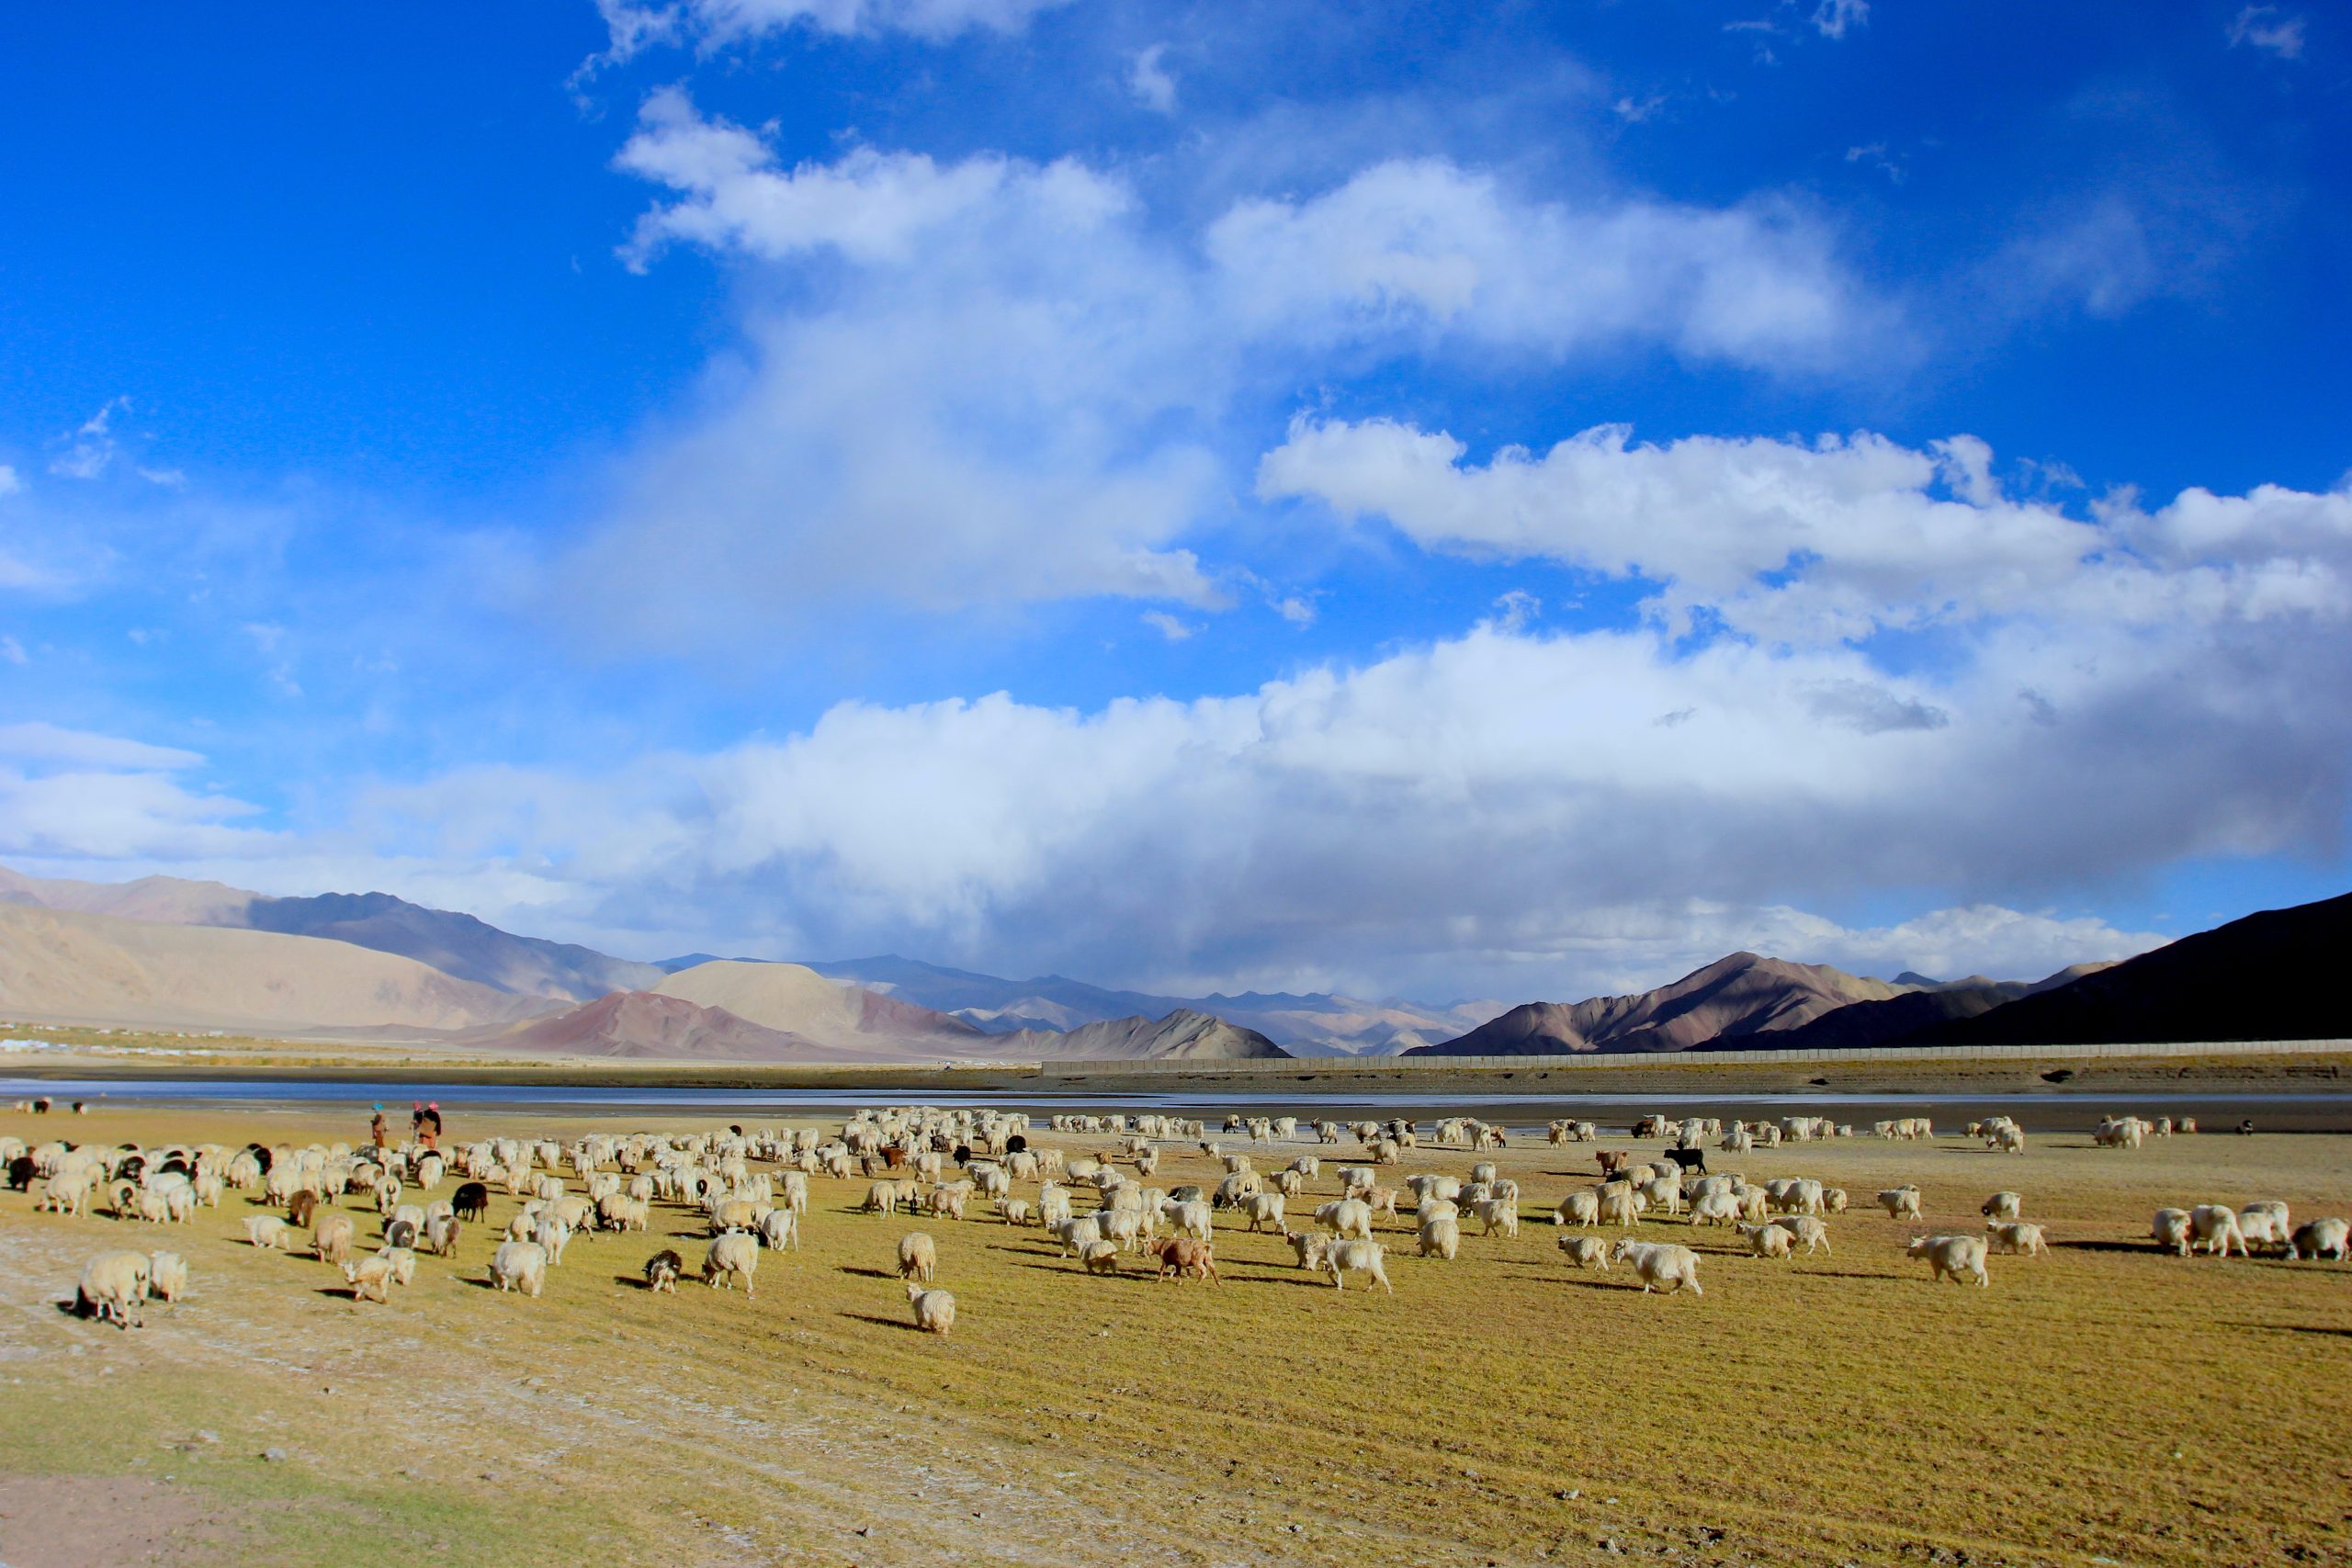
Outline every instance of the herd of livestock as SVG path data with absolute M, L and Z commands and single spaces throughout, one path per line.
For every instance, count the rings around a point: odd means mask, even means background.
M 962 1222 L 978 1210 L 1005 1225 L 1040 1227 L 1086 1273 L 1112 1273 L 1138 1258 L 1161 1279 L 1216 1281 L 1217 1225 L 1280 1235 L 1299 1265 L 1342 1289 L 1350 1274 L 1392 1293 L 1376 1221 L 1409 1230 L 1419 1258 L 1454 1259 L 1464 1233 L 1518 1235 L 1522 1190 L 1490 1159 L 1475 1159 L 1466 1175 L 1396 1171 L 1428 1149 L 1501 1150 L 1510 1133 L 1474 1118 L 1350 1122 L 1230 1115 L 1215 1133 L 1203 1121 L 1165 1115 L 1054 1115 L 1047 1132 L 1110 1140 L 1090 1154 L 1037 1145 L 1024 1113 L 904 1107 L 856 1112 L 835 1127 L 588 1134 L 570 1141 L 495 1137 L 452 1147 L 324 1145 L 108 1146 L 0 1134 L 0 1161 L 11 1190 L 36 1193 L 35 1209 L 171 1226 L 243 1193 L 244 1238 L 255 1248 L 302 1249 L 340 1269 L 355 1300 L 383 1303 L 413 1278 L 420 1253 L 452 1258 L 469 1227 L 484 1224 L 496 1190 L 519 1201 L 489 1256 L 488 1283 L 537 1298 L 575 1235 L 649 1230 L 656 1203 L 698 1211 L 708 1239 L 698 1274 L 707 1285 L 754 1292 L 763 1252 L 798 1247 L 814 1178 L 866 1182 L 861 1210 Z M 1830 1251 L 1827 1221 L 1852 1202 L 1847 1191 L 1806 1176 L 1761 1180 L 1706 1169 L 1706 1154 L 1853 1137 L 1857 1129 L 1812 1115 L 1754 1122 L 1650 1115 L 1633 1125 L 1628 1141 L 1665 1140 L 1656 1158 L 1620 1148 L 1594 1148 L 1595 1181 L 1562 1196 L 1549 1211 L 1566 1264 L 1578 1269 L 1626 1265 L 1642 1290 L 1703 1294 L 1693 1247 L 1631 1235 L 1646 1218 L 1726 1228 L 1758 1258 Z M 2257 1244 L 2290 1258 L 2346 1258 L 2349 1226 L 2338 1216 L 2293 1223 L 2283 1201 L 2160 1210 L 2150 1235 L 2165 1249 L 2247 1257 Z M 1983 1232 L 1913 1235 L 1906 1247 L 1939 1280 L 1989 1285 L 1988 1255 L 2039 1256 L 2048 1242 L 2017 1190 L 1998 1190 L 1982 1203 Z M 78 1310 L 130 1327 L 151 1298 L 175 1302 L 187 1288 L 187 1264 L 174 1251 L 119 1248 L 93 1258 L 79 1280 Z M 925 1231 L 899 1239 L 897 1266 L 916 1325 L 944 1335 L 956 1323 L 956 1299 L 936 1284 L 937 1246 Z M 2110 1116 L 2093 1132 L 2099 1147 L 2126 1148 L 2196 1129 L 2194 1121 Z M 1148 1185 L 1170 1145 L 1198 1148 L 1222 1173 L 1213 1184 Z M 2002 1116 L 1965 1127 L 1991 1150 L 2023 1155 L 2024 1130 Z M 1906 1183 L 1868 1196 L 1896 1222 L 1923 1218 L 1920 1189 Z M 642 1267 L 650 1290 L 674 1291 L 688 1259 L 665 1247 Z M 1869 1135 L 1893 1140 L 1934 1139 L 1932 1122 L 1914 1116 L 1873 1123 Z M 1594 1122 L 1558 1120 L 1545 1130 L 1551 1145 L 1600 1143 Z M 1353 1141 L 1355 1157 L 1330 1156 L 1337 1195 L 1310 1197 L 1331 1147 Z M 376 1236 L 364 1247 L 347 1196 L 374 1209 Z M 1311 1144 L 1285 1160 L 1268 1145 Z

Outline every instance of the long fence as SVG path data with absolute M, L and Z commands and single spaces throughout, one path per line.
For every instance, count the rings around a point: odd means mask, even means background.
M 1521 1055 L 1323 1057 L 1204 1059 L 1047 1060 L 1039 1064 L 1042 1077 L 1057 1078 L 1167 1076 L 1176 1077 L 1408 1076 L 1421 1072 L 1503 1071 L 1539 1073 L 1696 1066 L 2070 1060 L 2075 1059 L 2352 1055 L 2352 1039 L 2295 1041 L 1917 1046 L 1803 1050 L 1699 1051 Z

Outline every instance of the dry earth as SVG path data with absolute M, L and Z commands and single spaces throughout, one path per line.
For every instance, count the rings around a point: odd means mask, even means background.
M 511 1201 L 386 1306 L 351 1303 L 327 1266 L 232 1243 L 244 1199 L 169 1229 L 32 1213 L 25 1193 L 0 1198 L 0 1562 L 565 1562 L 616 1552 L 680 1563 L 1466 1564 L 1643 1560 L 1665 1563 L 2253 1563 L 2347 1561 L 2352 1486 L 2352 1270 L 2336 1264 L 2173 1258 L 2140 1240 L 2156 1206 L 2283 1197 L 2300 1218 L 2352 1209 L 2352 1142 L 2327 1136 L 2179 1137 L 2132 1153 L 2096 1150 L 2083 1135 L 2038 1137 L 2027 1156 L 1865 1140 L 1710 1157 L 1755 1177 L 1808 1173 L 1866 1196 L 1899 1178 L 1923 1185 L 1931 1228 L 1977 1230 L 1984 1194 L 2012 1186 L 2059 1244 L 2048 1258 L 1993 1258 L 1990 1291 L 1931 1284 L 1899 1248 L 1913 1229 L 1862 1211 L 1831 1220 L 1835 1255 L 1777 1264 L 1734 1256 L 1724 1235 L 1664 1221 L 1641 1232 L 1700 1247 L 1704 1298 L 1645 1297 L 1626 1277 L 1566 1271 L 1541 1220 L 1514 1238 L 1468 1236 L 1454 1264 L 1412 1258 L 1409 1232 L 1388 1229 L 1396 1295 L 1338 1292 L 1295 1269 L 1280 1239 L 1219 1231 L 1222 1287 L 1085 1277 L 1035 1230 L 855 1214 L 865 1183 L 817 1180 L 804 1249 L 763 1256 L 757 1300 L 687 1283 L 674 1299 L 641 1290 L 637 1269 L 660 1245 L 701 1257 L 695 1214 L 658 1207 L 653 1236 L 580 1238 L 538 1302 L 486 1289 L 483 1265 Z M 365 1118 L 259 1110 L 0 1118 L 0 1131 L 119 1142 L 348 1139 Z M 59 1311 L 91 1253 L 123 1245 L 178 1249 L 194 1267 L 192 1295 L 128 1334 Z M 914 1333 L 890 1262 L 896 1238 L 931 1230 L 962 1315 L 947 1339 Z M 1586 1151 L 1516 1147 L 1502 1156 L 1536 1213 L 1589 1175 Z M 458 1136 L 710 1123 L 512 1114 Z M 1189 1148 L 1153 1179 L 1165 1186 L 1212 1173 Z M 1472 1155 L 1429 1150 L 1402 1168 L 1466 1172 Z M 1074 1153 L 1099 1141 L 1037 1133 Z

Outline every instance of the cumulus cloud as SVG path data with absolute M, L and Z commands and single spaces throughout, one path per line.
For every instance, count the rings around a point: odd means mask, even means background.
M 1336 347 L 1361 357 L 1454 352 L 1551 358 L 1635 343 L 1747 364 L 1825 355 L 1878 317 L 1832 259 L 1827 237 L 1794 212 L 1630 201 L 1582 208 L 1521 197 L 1490 175 L 1433 159 L 1376 164 L 1315 196 L 1240 201 L 1191 232 L 1159 222 L 1122 175 L 1069 158 L 1045 164 L 988 153 L 953 161 L 858 146 L 827 161 L 786 165 L 760 133 L 699 113 L 680 92 L 651 95 L 616 165 L 670 192 L 639 221 L 622 254 L 639 267 L 684 244 L 741 266 L 751 288 L 740 361 L 716 366 L 701 412 L 650 440 L 623 465 L 621 504 L 557 576 L 555 597 L 608 634 L 643 644 L 740 646 L 745 629 L 876 600 L 932 610 L 1110 595 L 1215 608 L 1228 591 L 1190 539 L 1229 502 L 1233 411 L 1308 373 Z
M 39 722 L 0 725 L 0 854 L 98 863 L 142 856 L 179 862 L 205 856 L 260 852 L 269 845 L 270 834 L 233 825 L 257 809 L 244 801 L 187 787 L 172 776 L 204 762 L 195 752 Z
M 1655 628 L 1546 633 L 1498 615 L 1459 636 L 1359 666 L 1320 666 L 1229 697 L 1121 700 L 1090 712 L 1038 706 L 1003 695 L 891 707 L 845 702 L 802 733 L 701 754 L 644 758 L 611 776 L 481 770 L 372 794 L 356 829 L 385 858 L 533 872 L 560 886 L 566 929 L 636 951 L 659 944 L 628 930 L 703 930 L 780 955 L 908 948 L 988 968 L 1050 967 L 1134 981 L 1339 985 L 1378 991 L 1563 996 L 1660 981 L 1738 945 L 1813 960 L 2030 977 L 2146 942 L 2098 925 L 1984 915 L 1874 938 L 1790 915 L 1911 886 L 1953 889 L 1958 906 L 2030 910 L 2072 889 L 2125 881 L 2177 857 L 2324 850 L 2340 831 L 2352 694 L 2308 678 L 2312 660 L 2343 660 L 2341 625 L 2305 610 L 2272 637 L 2241 625 L 2166 638 L 2101 627 L 1989 629 L 1962 668 L 1940 676 L 1895 676 L 1853 648 L 1770 649 L 1728 637 L 1694 647 Z
M 1257 488 L 1266 499 L 1314 498 L 1345 517 L 1380 516 L 1430 550 L 1510 558 L 1544 558 L 1605 575 L 1657 583 L 1650 609 L 1680 630 L 1700 612 L 1736 631 L 1789 642 L 1852 641 L 1886 629 L 1921 629 L 2023 615 L 2126 629 L 2308 615 L 2340 623 L 2352 581 L 2352 491 L 2315 494 L 2267 486 L 2233 499 L 2193 489 L 2154 513 L 2119 503 L 2080 519 L 2046 502 L 2012 500 L 1994 479 L 1990 448 L 1964 434 L 1914 449 L 1867 433 L 1815 441 L 1691 437 L 1662 445 L 1635 443 L 1624 426 L 1595 427 L 1538 454 L 1512 446 L 1472 466 L 1460 441 L 1396 423 L 1300 420 L 1261 464 Z

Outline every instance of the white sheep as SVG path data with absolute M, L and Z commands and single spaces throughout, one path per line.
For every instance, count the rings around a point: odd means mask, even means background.
M 1914 1238 L 1906 1247 L 1906 1256 L 1928 1261 L 1932 1278 L 1958 1283 L 1972 1280 L 1982 1286 L 1990 1286 L 1984 1261 L 1988 1251 L 1986 1238 L 1981 1235 L 1926 1235 Z
M 1598 1194 L 1590 1190 L 1580 1190 L 1569 1193 L 1562 1199 L 1555 1213 L 1555 1224 L 1563 1226 L 1571 1225 L 1589 1227 L 1599 1224 L 1600 1201 Z
M 371 1301 L 389 1304 L 390 1285 L 394 1280 L 395 1264 L 386 1254 L 379 1254 L 343 1265 L 343 1271 L 355 1301 Z
M 2157 1212 L 2154 1218 L 2151 1235 L 2161 1247 L 2174 1251 L 2184 1258 L 2190 1255 L 2193 1235 L 2189 1212 L 2176 1208 L 2166 1208 Z
M 1343 1199 L 1318 1206 L 1315 1213 L 1317 1222 L 1339 1236 L 1365 1241 L 1371 1240 L 1373 1210 L 1369 1204 L 1358 1199 Z
M 244 1217 L 243 1224 L 249 1244 L 256 1247 L 267 1247 L 284 1250 L 290 1249 L 294 1235 L 283 1217 L 276 1214 L 260 1214 Z
M 148 1255 L 130 1250 L 113 1250 L 98 1254 L 86 1264 L 77 1285 L 76 1309 L 103 1322 L 111 1317 L 120 1330 L 143 1324 L 143 1304 L 152 1284 L 152 1263 Z
M 1729 1190 L 1714 1190 L 1701 1192 L 1690 1204 L 1690 1222 L 1692 1225 L 1726 1225 L 1734 1224 L 1741 1215 L 1740 1201 Z
M 731 1289 L 733 1279 L 739 1275 L 744 1280 L 746 1302 L 755 1298 L 755 1279 L 760 1249 L 756 1236 L 746 1234 L 730 1232 L 712 1239 L 702 1270 L 704 1281 L 710 1287 Z
M 1922 1218 L 1922 1193 L 1916 1185 L 1907 1184 L 1879 1191 L 1875 1198 L 1893 1220 Z
M 1826 1225 L 1820 1218 L 1807 1214 L 1791 1214 L 1775 1217 L 1770 1224 L 1787 1232 L 1793 1242 L 1804 1244 L 1808 1256 L 1816 1251 L 1831 1253 Z
M 1065 1257 L 1082 1254 L 1086 1247 L 1103 1240 L 1098 1216 L 1091 1214 L 1066 1219 L 1050 1228 Z
M 1641 1281 L 1644 1294 L 1660 1288 L 1670 1293 L 1686 1288 L 1694 1295 L 1704 1295 L 1697 1278 L 1698 1254 L 1680 1245 L 1640 1242 L 1628 1237 L 1617 1241 L 1611 1256 L 1615 1261 L 1630 1261 Z
M 2039 1256 L 2048 1251 L 2041 1226 L 2037 1224 L 2015 1220 L 1988 1220 L 1986 1225 L 1989 1248 L 1992 1252 L 2007 1255 Z
M 1776 1224 L 1768 1223 L 1760 1224 L 1740 1224 L 1735 1228 L 1747 1242 L 1754 1257 L 1767 1258 L 1787 1258 L 1792 1256 L 1793 1236 L 1788 1230 Z
M 1417 1237 L 1419 1255 L 1425 1258 L 1432 1257 L 1450 1261 L 1457 1257 L 1460 1240 L 1459 1223 L 1453 1215 L 1438 1214 L 1421 1223 L 1418 1229 Z
M 928 1289 L 917 1283 L 908 1283 L 906 1290 L 916 1326 L 923 1332 L 944 1336 L 951 1330 L 956 1321 L 956 1310 L 954 1295 L 943 1290 Z
M 2209 1254 L 2227 1258 L 2233 1245 L 2241 1257 L 2249 1256 L 2246 1240 L 2239 1224 L 2238 1215 L 2225 1204 L 2203 1204 L 2189 1210 L 2189 1225 L 2194 1241 Z
M 548 1262 L 546 1251 L 535 1243 L 526 1241 L 510 1241 L 500 1244 L 490 1263 L 490 1280 L 501 1291 L 520 1290 L 535 1299 L 541 1295 Z
M 1393 1289 L 1385 1271 L 1384 1262 L 1385 1253 L 1380 1244 L 1365 1239 L 1334 1238 L 1325 1247 L 1322 1262 L 1323 1270 L 1329 1274 L 1336 1289 L 1344 1289 L 1343 1277 L 1349 1271 L 1363 1272 L 1392 1295 Z
M 1605 1272 L 1609 1269 L 1608 1244 L 1599 1237 L 1577 1235 L 1561 1235 L 1556 1244 L 1570 1266 L 1579 1269 L 1595 1267 Z
M 1268 1228 L 1279 1234 L 1286 1228 L 1284 1221 L 1284 1199 L 1281 1194 L 1261 1192 L 1246 1199 L 1241 1208 L 1249 1220 L 1248 1230 L 1253 1233 Z
M 1330 1238 L 1318 1234 L 1284 1231 L 1283 1238 L 1293 1248 L 1298 1268 L 1311 1271 L 1321 1271 Z
M 1483 1224 L 1482 1235 L 1492 1235 L 1498 1229 L 1508 1236 L 1516 1237 L 1519 1230 L 1519 1217 L 1515 1200 L 1490 1197 L 1479 1200 L 1470 1205 L 1467 1215 Z
M 2293 1232 L 2289 1243 L 2287 1256 L 2290 1258 L 2330 1258 L 2342 1262 L 2352 1250 L 2352 1223 L 2343 1218 L 2330 1216 L 2306 1222 Z
M 184 1258 L 172 1251 L 157 1251 L 150 1257 L 150 1287 L 153 1297 L 174 1304 L 186 1292 L 188 1280 L 188 1268 Z
M 936 1266 L 936 1245 L 932 1236 L 922 1232 L 912 1232 L 899 1239 L 897 1247 L 898 1271 L 901 1280 L 913 1280 L 928 1283 L 933 1279 Z
M 2022 1195 L 2010 1190 L 1992 1193 L 1980 1207 L 1980 1213 L 1989 1221 L 2013 1221 L 2021 1217 Z

